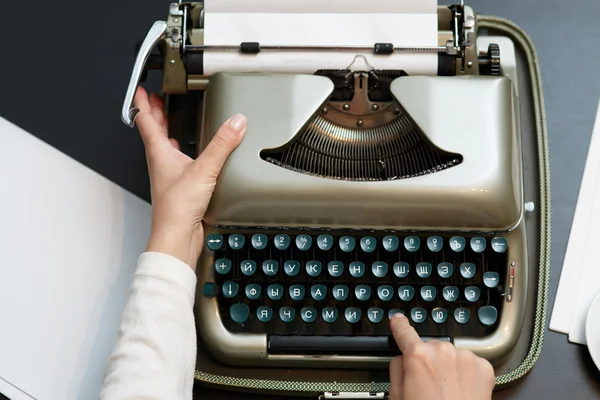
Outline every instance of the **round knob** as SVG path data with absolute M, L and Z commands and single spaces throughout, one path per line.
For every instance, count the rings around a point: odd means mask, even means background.
M 493 43 L 489 44 L 487 54 L 479 57 L 480 70 L 482 74 L 486 75 L 499 76 L 500 74 L 500 49 L 498 44 Z

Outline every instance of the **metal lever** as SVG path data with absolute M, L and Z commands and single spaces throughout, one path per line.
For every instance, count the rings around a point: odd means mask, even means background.
M 135 118 L 140 109 L 133 106 L 133 101 L 137 88 L 139 84 L 147 61 L 157 43 L 166 37 L 168 30 L 166 21 L 156 21 L 148 32 L 138 52 L 130 80 L 123 106 L 122 111 L 122 121 L 127 125 L 131 127 L 135 127 Z

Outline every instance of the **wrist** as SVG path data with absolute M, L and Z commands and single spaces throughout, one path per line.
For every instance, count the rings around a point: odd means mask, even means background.
M 154 252 L 168 254 L 182 261 L 195 271 L 198 258 L 200 255 L 200 240 L 191 232 L 180 232 L 170 229 L 153 230 L 146 249 L 147 252 Z

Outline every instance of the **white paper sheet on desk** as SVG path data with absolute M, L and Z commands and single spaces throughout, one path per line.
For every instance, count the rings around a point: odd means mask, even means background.
M 349 46 L 372 46 L 376 43 L 392 43 L 396 46 L 438 46 L 438 29 L 437 0 L 388 0 L 373 2 L 361 0 L 309 0 L 300 2 L 285 0 L 263 0 L 252 2 L 245 0 L 206 0 L 205 4 L 204 27 L 204 45 L 238 45 L 243 42 L 258 42 L 263 45 L 287 45 L 318 46 L 328 45 Z M 330 51 L 306 52 L 302 51 L 274 52 L 267 51 L 252 55 L 233 52 L 205 51 L 204 56 L 204 73 L 210 75 L 220 71 L 239 72 L 259 72 L 312 73 L 320 69 L 345 69 L 352 63 L 356 55 L 363 54 L 374 69 L 403 69 L 410 74 L 433 74 L 437 72 L 438 59 L 436 53 L 410 53 L 386 55 L 375 55 L 370 52 L 364 53 L 340 51 Z
M 3 172 L 0 188 L 0 343 L 0 391 L 5 393 L 13 400 L 31 399 L 90 400 L 97 399 L 106 361 L 117 338 L 119 324 L 138 256 L 144 251 L 151 225 L 151 208 L 149 204 L 4 119 L 0 118 L 0 168 Z
M 585 243 L 585 248 L 583 252 L 583 256 L 579 267 L 581 271 L 575 291 L 575 295 L 576 299 L 572 307 L 569 331 L 569 341 L 574 343 L 587 344 L 585 333 L 585 327 L 589 309 L 591 303 L 600 290 L 600 282 L 598 275 L 599 269 L 597 250 L 597 237 L 594 233 L 600 225 L 600 206 L 598 206 L 597 201 L 600 197 L 600 175 L 597 171 L 596 178 L 592 183 L 594 184 L 594 191 L 588 212 L 589 224 L 584 236 L 579 239 Z M 592 138 L 590 144 L 590 152 L 597 152 L 600 145 L 600 106 L 599 104 Z M 591 154 L 595 159 L 599 158 L 598 154 Z
M 591 214 L 596 196 L 596 187 L 600 185 L 600 105 L 599 105 L 597 118 L 591 138 L 583 176 L 573 220 L 560 278 L 549 328 L 554 331 L 568 334 L 570 329 L 572 313 L 576 301 L 578 286 L 584 266 L 584 257 L 588 245 L 587 241 L 588 233 L 592 224 Z
M 569 335 L 569 341 L 581 344 L 586 344 L 584 332 L 585 324 L 589 303 L 600 289 L 600 283 L 597 279 L 596 254 L 595 236 L 590 234 L 592 226 L 597 226 L 600 221 L 600 207 L 594 207 L 596 200 L 600 198 L 600 104 L 599 104 L 595 123 L 591 138 L 582 181 L 567 248 L 563 264 L 549 328 L 551 330 Z

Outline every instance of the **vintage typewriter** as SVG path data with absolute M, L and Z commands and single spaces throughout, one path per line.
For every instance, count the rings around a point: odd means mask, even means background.
M 325 49 L 296 46 L 266 46 L 251 41 L 223 46 L 203 45 L 204 3 L 172 3 L 167 21 L 157 21 L 137 50 L 137 59 L 121 117 L 126 124 L 133 127 L 136 112 L 131 103 L 137 86 L 149 70 L 160 70 L 171 119 L 170 133 L 180 139 L 183 150 L 198 155 L 224 121 L 238 112 L 249 118 L 247 136 L 224 166 L 206 217 L 205 249 L 197 265 L 198 283 L 196 315 L 200 340 L 216 360 L 231 366 L 338 368 L 387 368 L 392 357 L 401 354 L 390 335 L 389 316 L 403 312 L 422 338 L 449 341 L 496 363 L 513 350 L 525 319 L 527 285 L 527 235 L 523 217 L 531 205 L 524 200 L 519 103 L 510 47 L 476 37 L 474 10 L 462 4 L 438 7 L 438 45 L 426 48 L 396 47 L 392 42 L 360 47 L 334 46 L 326 50 L 357 54 L 347 68 L 323 68 L 308 72 L 240 71 L 237 65 L 206 75 L 203 60 L 208 52 L 235 52 L 248 58 L 267 52 L 321 51 Z M 385 57 L 399 52 L 436 54 L 437 70 L 430 74 L 411 74 L 402 69 L 379 69 L 371 66 L 374 57 Z

